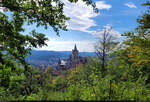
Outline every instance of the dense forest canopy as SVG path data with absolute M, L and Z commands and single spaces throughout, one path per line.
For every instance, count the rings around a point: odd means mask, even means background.
M 13 13 L 11 21 L 5 13 L 6 12 L 0 12 L 0 100 L 150 100 L 150 65 L 150 45 L 149 47 L 150 39 L 150 31 L 149 33 L 150 25 L 150 13 L 148 8 L 147 12 L 137 19 L 139 26 L 132 32 L 126 32 L 121 35 L 126 37 L 121 45 L 117 45 L 117 43 L 112 40 L 106 38 L 106 34 L 105 30 L 104 33 L 103 40 L 99 42 L 101 46 L 96 50 L 99 52 L 101 51 L 103 55 L 97 54 L 97 57 L 89 57 L 89 64 L 82 64 L 73 69 L 60 71 L 60 74 L 56 76 L 52 67 L 50 67 L 46 70 L 39 68 L 34 68 L 26 62 L 25 58 L 27 54 L 31 54 L 30 52 L 32 48 L 43 47 L 48 39 L 43 33 L 39 33 L 34 30 L 28 35 L 24 35 L 20 32 L 24 32 L 26 30 L 22 27 L 25 21 L 29 24 L 36 23 L 37 27 L 43 25 L 46 30 L 48 26 L 51 26 L 58 36 L 60 29 L 67 30 L 65 22 L 70 19 L 64 15 L 63 11 L 64 3 L 60 0 L 0 0 L 0 6 L 4 11 L 8 11 Z M 98 11 L 95 4 L 92 0 L 82 0 L 88 5 L 92 5 L 95 12 Z M 148 1 L 142 5 L 150 7 L 150 1 Z M 67 0 L 75 4 L 78 0 Z M 114 46 L 117 50 L 111 50 Z M 107 47 L 110 51 L 107 54 Z

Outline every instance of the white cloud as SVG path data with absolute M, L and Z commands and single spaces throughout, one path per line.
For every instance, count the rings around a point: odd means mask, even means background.
M 99 15 L 101 13 L 95 14 L 97 13 L 94 13 L 92 6 L 88 6 L 81 0 L 80 0 L 76 3 L 71 3 L 67 1 L 69 0 L 63 0 L 64 4 L 65 2 L 64 12 L 66 15 L 67 16 L 71 18 L 70 21 L 67 22 L 68 28 L 69 29 L 74 30 L 78 30 L 84 32 L 90 33 L 92 34 L 94 33 L 95 35 L 96 31 L 92 30 L 87 30 L 91 27 L 96 26 L 96 24 L 94 20 L 91 18 L 93 18 Z M 99 10 L 105 9 L 108 10 L 111 8 L 111 5 L 107 4 L 103 1 L 100 1 L 96 2 L 96 5 Z
M 116 37 L 116 41 L 118 38 L 121 38 L 121 34 L 116 30 L 112 28 L 108 23 L 105 27 L 104 25 L 104 29 L 106 29 L 107 33 L 108 31 L 110 35 L 111 34 L 115 39 Z M 103 29 L 99 29 L 101 30 L 95 34 L 96 36 L 101 38 L 103 33 L 104 33 L 104 30 Z
M 96 5 L 98 9 L 105 9 L 109 10 L 112 6 L 108 4 L 107 3 L 106 5 L 104 1 L 99 1 L 95 3 L 97 4 Z
M 134 3 L 130 2 L 126 3 L 124 5 L 130 8 L 137 8 L 137 7 Z
M 73 50 L 75 44 L 76 44 L 79 51 L 82 52 L 94 52 L 95 50 L 94 46 L 95 46 L 98 40 L 98 39 L 93 40 L 89 40 L 75 41 L 65 41 L 59 38 L 49 38 L 49 41 L 46 42 L 48 46 L 45 46 L 41 48 L 38 48 L 38 50 L 47 50 L 62 51 L 72 51 L 72 48 Z M 107 29 L 106 30 L 107 32 L 110 28 L 111 30 L 109 31 L 109 35 L 110 34 L 115 38 L 117 39 L 115 40 L 120 40 L 116 38 L 120 38 L 121 36 L 121 34 L 117 31 L 114 29 L 113 30 L 109 24 L 108 24 L 105 26 L 103 27 Z M 96 37 L 101 38 L 103 33 L 104 33 L 104 30 L 100 30 L 96 32 L 92 35 L 98 36 Z
M 72 51 L 72 48 L 73 50 L 75 43 L 77 46 L 77 50 L 78 48 L 79 52 L 93 52 L 94 50 L 95 41 L 86 41 L 88 40 L 82 41 L 59 41 L 52 39 L 52 40 L 45 42 L 49 45 L 47 46 L 45 46 L 41 48 L 38 48 L 38 50 L 47 50 L 62 51 Z
M 75 43 L 77 46 L 79 51 L 82 52 L 94 52 L 95 50 L 94 46 L 95 46 L 98 40 L 98 39 L 93 40 L 89 40 L 75 41 L 76 40 L 72 41 L 65 41 L 61 38 L 53 38 L 49 37 L 49 41 L 46 42 L 48 46 L 43 46 L 42 48 L 38 48 L 38 50 L 47 50 L 62 51 L 72 51 L 72 48 L 73 50 Z M 117 31 L 115 29 L 111 29 L 109 33 L 110 34 L 114 37 L 117 39 L 115 40 L 120 40 L 116 38 L 120 38 L 121 36 L 121 34 Z M 105 32 L 102 30 L 98 30 L 97 32 L 93 33 L 93 35 L 99 37 L 97 38 L 101 38 L 103 33 Z M 112 27 L 108 24 L 105 26 L 103 27 L 107 29 L 106 30 L 110 29 Z

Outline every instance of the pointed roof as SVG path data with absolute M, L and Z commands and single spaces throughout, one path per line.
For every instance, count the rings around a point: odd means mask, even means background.
M 78 51 L 77 50 L 76 44 L 75 43 L 74 50 Z
M 58 64 L 61 65 L 66 65 L 66 61 L 62 60 L 64 59 L 59 58 Z
M 61 64 L 59 65 L 66 65 L 66 61 L 62 60 L 61 59 Z

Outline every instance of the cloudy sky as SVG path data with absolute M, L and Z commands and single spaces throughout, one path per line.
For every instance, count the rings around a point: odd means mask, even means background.
M 98 14 L 94 13 L 92 8 L 91 6 L 87 6 L 80 0 L 76 3 L 70 3 L 66 0 L 62 0 L 65 4 L 64 13 L 65 11 L 66 16 L 71 17 L 70 21 L 67 21 L 68 29 L 68 31 L 60 31 L 60 37 L 56 36 L 56 34 L 52 29 L 50 26 L 49 29 L 45 30 L 44 27 L 42 27 L 36 28 L 35 23 L 31 26 L 27 26 L 27 24 L 23 25 L 26 29 L 25 33 L 29 33 L 32 29 L 36 29 L 39 32 L 45 33 L 49 40 L 47 43 L 49 45 L 46 47 L 38 48 L 38 50 L 44 50 L 65 51 L 70 51 L 74 48 L 75 43 L 80 52 L 89 52 L 94 51 L 94 47 L 93 47 L 98 39 L 101 35 L 101 33 L 100 29 L 107 27 L 107 28 L 111 26 L 112 28 L 111 34 L 115 36 L 120 40 L 122 40 L 120 35 L 124 32 L 131 31 L 135 30 L 134 29 L 138 24 L 136 23 L 136 19 L 142 15 L 146 10 L 146 9 L 147 8 L 140 5 L 146 1 L 147 0 L 94 0 L 96 3 L 98 10 L 99 8 L 99 12 Z

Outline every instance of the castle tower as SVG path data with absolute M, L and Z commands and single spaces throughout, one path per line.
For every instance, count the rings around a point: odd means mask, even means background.
M 77 48 L 75 43 L 74 49 L 72 51 L 73 55 L 73 59 L 76 60 L 78 59 L 78 54 L 79 50 L 78 52 Z
M 62 64 L 61 63 L 61 59 L 59 57 L 58 65 Z
M 76 43 L 73 50 L 72 49 L 73 59 L 73 67 L 76 67 L 78 59 L 78 55 L 79 51 L 77 50 Z

